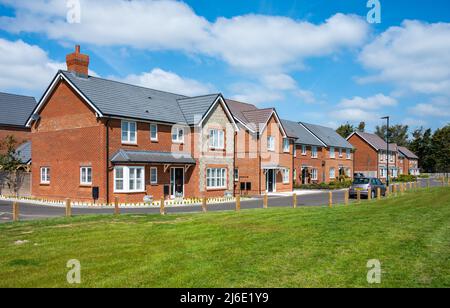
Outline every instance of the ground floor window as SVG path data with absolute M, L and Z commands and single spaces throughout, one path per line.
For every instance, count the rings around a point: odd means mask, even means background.
M 329 174 L 330 178 L 330 180 L 335 180 L 336 178 L 335 168 L 330 168 Z
M 381 178 L 385 178 L 387 175 L 387 170 L 385 168 L 381 168 L 380 171 L 380 176 Z
M 121 166 L 114 169 L 114 192 L 122 192 L 126 193 L 135 192 L 144 192 L 145 190 L 144 184 L 145 184 L 145 167 L 135 167 Z
M 92 185 L 92 167 L 81 167 L 80 170 L 80 184 L 83 185 Z
M 154 185 L 158 183 L 158 174 L 157 169 L 156 167 L 152 167 L 150 170 L 150 181 L 152 185 Z
M 40 171 L 41 171 L 40 174 L 41 184 L 50 184 L 50 168 L 48 167 L 42 167 Z
M 239 182 L 239 170 L 237 167 L 234 171 L 234 180 L 235 182 Z
M 226 169 L 224 168 L 208 168 L 207 171 L 207 188 L 209 189 L 213 189 L 226 188 Z
M 284 169 L 282 173 L 283 177 L 283 184 L 289 184 L 290 182 L 290 169 L 286 169 L 288 168 Z
M 311 172 L 311 178 L 313 181 L 317 181 L 318 179 L 318 170 L 316 169 L 312 169 Z

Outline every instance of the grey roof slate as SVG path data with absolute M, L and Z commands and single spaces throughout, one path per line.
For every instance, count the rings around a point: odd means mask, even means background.
M 345 139 L 337 133 L 334 129 L 327 127 L 301 122 L 301 124 L 314 134 L 318 138 L 329 147 L 335 147 L 353 149 L 354 147 Z
M 364 132 L 356 132 L 359 136 L 365 140 L 377 150 L 387 150 L 387 143 L 381 138 L 378 135 Z M 395 144 L 390 144 L 390 151 L 398 151 L 398 146 Z
M 214 94 L 210 95 L 178 99 L 178 103 L 185 118 L 188 125 L 194 125 L 199 123 L 207 112 L 211 106 L 218 98 L 221 94 Z
M 398 149 L 400 153 L 401 153 L 406 157 L 412 159 L 419 159 L 419 157 L 411 151 L 408 148 L 399 146 Z
M 23 96 L 5 93 L 0 93 L 0 125 L 21 126 L 25 126 L 28 119 L 35 107 L 36 107 L 37 103 L 34 97 Z
M 187 124 L 185 118 L 177 100 L 188 98 L 185 96 L 146 88 L 105 79 L 90 76 L 86 77 L 78 76 L 71 72 L 65 71 L 61 71 L 63 75 L 69 79 L 74 85 L 79 90 L 105 115 L 162 122 Z
M 32 145 L 31 141 L 29 141 L 19 146 L 16 150 L 17 155 L 23 164 L 27 164 L 31 162 L 31 149 Z
M 184 153 L 157 152 L 153 151 L 134 151 L 120 150 L 111 157 L 111 162 L 116 163 L 148 163 L 171 164 L 196 164 L 196 162 L 190 154 Z
M 316 137 L 310 132 L 301 125 L 299 123 L 287 120 L 281 120 L 288 136 L 292 138 L 296 138 L 295 144 L 299 144 L 303 145 L 320 146 L 324 146 L 324 144 Z

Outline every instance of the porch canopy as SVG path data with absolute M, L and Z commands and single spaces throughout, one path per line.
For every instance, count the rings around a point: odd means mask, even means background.
M 271 170 L 278 172 L 284 171 L 287 168 L 277 165 L 263 165 L 262 168 L 262 170 L 266 173 Z
M 186 153 L 160 152 L 150 151 L 138 151 L 120 150 L 112 156 L 111 161 L 114 164 L 155 164 L 164 165 L 166 170 L 172 165 L 184 165 L 187 170 L 191 166 L 196 164 L 195 160 L 190 154 Z

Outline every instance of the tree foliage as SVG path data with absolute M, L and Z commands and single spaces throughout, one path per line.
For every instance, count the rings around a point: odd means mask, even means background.
M 335 131 L 344 138 L 346 138 L 350 136 L 355 130 L 354 126 L 348 123 L 343 125 L 342 125 Z
M 389 141 L 390 143 L 394 143 L 400 146 L 408 147 L 409 143 L 408 138 L 409 140 L 409 127 L 406 125 L 394 125 L 389 127 Z M 384 126 L 377 126 L 376 129 L 376 134 L 381 138 L 384 140 L 386 139 L 387 125 L 382 125 Z
M 22 165 L 22 161 L 20 159 L 20 153 L 16 151 L 18 143 L 13 136 L 7 136 L 4 140 L 0 142 L 0 169 L 4 175 L 3 179 L 6 183 L 10 190 L 12 190 L 17 195 L 20 188 L 23 182 L 24 178 L 24 173 L 19 169 Z M 3 187 L 4 183 L 1 183 Z

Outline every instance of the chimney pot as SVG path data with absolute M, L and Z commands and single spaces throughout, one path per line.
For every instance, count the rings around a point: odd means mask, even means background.
M 79 54 L 81 50 L 81 49 L 80 45 L 76 45 L 75 48 L 76 53 Z

